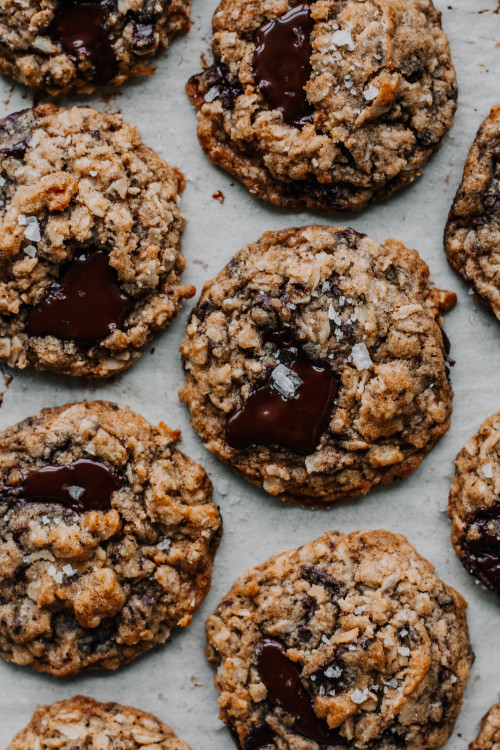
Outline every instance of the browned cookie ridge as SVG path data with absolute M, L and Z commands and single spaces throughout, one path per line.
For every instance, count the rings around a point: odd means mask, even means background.
M 180 249 L 184 219 L 178 203 L 185 183 L 183 175 L 143 144 L 136 129 L 123 122 L 119 115 L 104 114 L 87 107 L 67 109 L 44 105 L 9 116 L 0 122 L 0 361 L 22 368 L 29 365 L 66 374 L 108 378 L 136 362 L 155 332 L 167 326 L 177 315 L 184 299 L 194 295 L 194 287 L 179 284 L 186 263 Z
M 207 622 L 207 656 L 217 670 L 215 684 L 220 693 L 220 716 L 227 725 L 241 750 L 325 750 L 329 747 L 357 750 L 428 750 L 441 747 L 449 737 L 460 709 L 473 658 L 465 615 L 466 603 L 460 595 L 436 576 L 430 563 L 420 556 L 404 537 L 381 530 L 343 534 L 333 531 L 308 544 L 273 557 L 239 577 Z
M 0 8 L 0 73 L 9 75 L 21 83 L 41 89 L 55 95 L 63 95 L 73 91 L 89 93 L 98 85 L 123 83 L 128 77 L 151 73 L 155 71 L 149 64 L 149 58 L 166 48 L 176 33 L 188 31 L 190 0 L 95 0 L 2 0 Z
M 500 703 L 493 705 L 486 715 L 482 719 L 480 731 L 476 739 L 469 744 L 469 750 L 500 750 Z
M 103 747 L 115 750 L 140 750 L 153 747 L 157 750 L 190 750 L 188 745 L 176 737 L 172 729 L 151 714 L 132 707 L 121 705 L 113 702 L 101 703 L 82 695 L 45 706 L 39 706 L 27 727 L 16 735 L 7 750 L 42 750 L 46 747 L 56 747 L 60 750 L 80 750 L 96 750 Z
M 500 411 L 485 419 L 477 434 L 470 439 L 456 457 L 456 470 L 449 497 L 448 512 L 452 521 L 452 542 L 456 552 L 465 568 L 476 578 L 493 591 L 500 595 Z
M 500 274 L 499 270 L 500 256 L 500 106 L 493 108 L 479 129 L 466 161 L 462 181 L 451 208 L 445 232 L 445 253 L 450 264 L 471 285 L 481 300 L 490 305 L 496 317 L 500 319 Z
M 416 252 L 393 239 L 383 245 L 346 227 L 311 226 L 268 233 L 236 254 L 216 278 L 206 283 L 190 321 L 182 348 L 186 382 L 179 395 L 191 410 L 191 423 L 209 449 L 251 481 L 283 499 L 319 505 L 368 491 L 372 486 L 408 476 L 450 426 L 452 391 L 447 375 L 447 347 L 439 326 L 442 312 L 455 304 L 455 294 L 435 289 L 429 281 L 429 270 Z
M 221 531 L 220 511 L 212 502 L 212 486 L 204 470 L 174 447 L 180 436 L 162 423 L 156 428 L 128 408 L 97 400 L 47 409 L 0 433 L 0 656 L 9 661 L 55 675 L 73 674 L 89 668 L 116 668 L 166 640 L 174 627 L 186 627 L 210 588 L 212 566 Z
M 214 15 L 213 65 L 189 81 L 187 91 L 198 112 L 198 135 L 200 144 L 211 160 L 241 180 L 251 192 L 261 198 L 290 209 L 360 210 L 374 199 L 384 198 L 421 175 L 423 166 L 453 124 L 457 95 L 456 79 L 447 39 L 441 28 L 440 15 L 429 0 L 314 0 L 310 3 L 298 3 L 294 0 L 222 0 Z

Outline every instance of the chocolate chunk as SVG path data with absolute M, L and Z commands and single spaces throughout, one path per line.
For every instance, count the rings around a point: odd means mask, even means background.
M 252 392 L 241 408 L 231 414 L 226 425 L 226 436 L 230 447 L 241 450 L 253 444 L 275 444 L 302 454 L 309 454 L 317 449 L 323 432 L 328 424 L 334 400 L 338 390 L 338 378 L 329 366 L 316 365 L 299 352 L 298 348 L 287 342 L 288 331 L 280 331 L 267 334 L 266 341 L 280 347 L 280 361 L 265 384 Z
M 31 336 L 44 336 L 51 335 L 63 340 L 73 340 L 82 345 L 91 345 L 106 337 L 113 331 L 121 327 L 134 305 L 133 300 L 120 289 L 115 270 L 109 265 L 107 252 L 103 250 L 86 249 L 83 254 L 71 261 L 62 272 L 60 278 L 50 286 L 48 291 L 41 303 L 30 311 L 27 318 L 27 329 Z
M 0 120 L 0 154 L 6 158 L 11 157 L 23 159 L 32 137 L 32 129 L 34 125 L 33 109 L 26 109 L 21 111 L 14 113 Z
M 30 473 L 25 477 L 20 485 L 15 487 L 5 487 L 0 490 L 0 497 L 12 501 L 54 503 L 79 512 L 86 512 L 92 510 L 109 511 L 112 493 L 120 490 L 123 484 L 120 478 L 108 470 L 103 464 L 88 459 L 80 459 L 70 464 L 61 466 L 48 465 Z
M 280 641 L 272 638 L 265 638 L 258 643 L 256 650 L 257 668 L 268 693 L 268 699 L 274 704 L 288 713 L 295 717 L 294 729 L 300 734 L 321 743 L 330 745 L 345 743 L 338 731 L 329 729 L 327 723 L 315 714 L 310 696 L 302 685 L 299 666 L 286 657 L 286 649 Z
M 155 40 L 154 29 L 154 25 L 150 23 L 141 23 L 136 21 L 132 21 L 133 32 L 132 41 L 134 47 L 141 49 L 147 49 L 153 45 Z
M 238 79 L 232 79 L 229 67 L 225 64 L 220 62 L 216 62 L 203 73 L 192 77 L 188 83 L 188 93 L 198 108 L 201 107 L 204 101 L 220 101 L 224 109 L 229 110 L 233 109 L 237 98 L 243 93 L 243 88 Z
M 314 585 L 320 585 L 328 589 L 337 596 L 340 594 L 342 588 L 341 584 L 334 579 L 327 572 L 309 565 L 303 565 L 301 568 L 304 578 L 310 583 Z
M 106 25 L 109 14 L 109 0 L 60 0 L 55 12 L 51 33 L 53 39 L 60 42 L 65 53 L 76 63 L 81 60 L 88 60 L 94 68 L 92 79 L 96 84 L 105 84 L 112 80 L 118 73 L 118 62 L 112 45 L 106 29 Z
M 258 728 L 251 732 L 244 740 L 244 750 L 265 750 L 277 747 L 276 746 L 274 733 L 268 725 L 263 726 Z
M 345 664 L 341 657 L 347 650 L 345 646 L 340 646 L 336 648 L 335 653 L 328 661 L 315 671 L 310 678 L 311 684 L 318 693 L 322 689 L 322 694 L 326 693 L 333 696 L 343 691 L 353 683 L 352 675 L 349 674 Z
M 492 505 L 479 509 L 470 520 L 460 545 L 464 554 L 464 564 L 472 575 L 478 578 L 493 591 L 500 594 L 500 500 Z
M 305 87 L 310 77 L 312 70 L 310 58 L 312 53 L 310 38 L 313 26 L 309 4 L 303 3 L 296 6 L 281 16 L 262 25 L 255 33 L 256 48 L 253 61 L 256 82 L 266 101 L 273 109 L 277 109 L 282 113 L 285 122 L 299 128 L 308 123 L 313 122 L 313 110 L 306 97 Z

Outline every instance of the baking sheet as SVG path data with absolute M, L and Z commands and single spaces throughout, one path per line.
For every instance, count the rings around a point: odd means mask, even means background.
M 204 657 L 204 622 L 237 575 L 272 554 L 308 542 L 330 528 L 345 531 L 381 527 L 405 534 L 436 567 L 438 575 L 459 590 L 469 602 L 468 619 L 476 658 L 462 711 L 447 749 L 459 750 L 476 735 L 480 718 L 497 698 L 500 687 L 500 652 L 498 646 L 500 600 L 475 583 L 458 562 L 450 544 L 450 524 L 445 511 L 455 455 L 485 417 L 500 407 L 500 325 L 490 313 L 476 305 L 465 284 L 448 268 L 442 249 L 442 235 L 447 213 L 460 179 L 464 161 L 476 130 L 492 105 L 499 104 L 500 20 L 494 0 L 436 0 L 450 42 L 459 84 L 459 108 L 454 128 L 417 183 L 386 202 L 359 214 L 336 218 L 310 213 L 291 214 L 260 203 L 232 178 L 211 165 L 201 152 L 195 136 L 196 116 L 183 90 L 187 78 L 200 70 L 200 54 L 208 52 L 212 15 L 218 0 L 193 0 L 193 26 L 189 36 L 178 38 L 158 63 L 157 74 L 91 97 L 73 97 L 65 103 L 85 103 L 107 112 L 121 111 L 125 119 L 139 126 L 145 142 L 186 173 L 187 185 L 182 204 L 188 220 L 183 245 L 188 264 L 183 281 L 201 288 L 205 279 L 212 278 L 241 246 L 258 238 L 264 231 L 309 223 L 348 224 L 380 241 L 392 236 L 417 249 L 429 265 L 435 284 L 458 293 L 458 305 L 445 322 L 456 364 L 452 372 L 455 400 L 451 429 L 416 472 L 398 485 L 372 492 L 364 498 L 340 503 L 327 510 L 309 510 L 283 504 L 243 481 L 208 453 L 189 425 L 187 412 L 176 396 L 183 379 L 178 350 L 193 301 L 185 306 L 178 320 L 151 345 L 138 364 L 111 382 L 95 382 L 26 371 L 10 371 L 14 377 L 0 410 L 0 430 L 46 407 L 86 399 L 103 398 L 127 405 L 155 423 L 161 419 L 182 431 L 182 449 L 208 469 L 225 522 L 225 533 L 216 559 L 212 590 L 188 629 L 116 673 L 93 673 L 69 679 L 53 678 L 0 662 L 0 746 L 5 749 L 15 733 L 27 724 L 36 706 L 80 694 L 130 704 L 152 712 L 165 721 L 196 750 L 229 750 L 235 746 L 218 717 L 217 694 L 212 684 L 213 672 Z M 33 92 L 0 78 L 0 117 L 32 105 Z M 223 204 L 211 196 L 220 189 L 226 198 Z

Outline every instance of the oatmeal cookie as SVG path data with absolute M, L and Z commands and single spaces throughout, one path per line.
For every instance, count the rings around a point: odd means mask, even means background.
M 479 130 L 470 151 L 465 165 L 462 182 L 456 194 L 449 216 L 445 232 L 445 252 L 450 265 L 473 287 L 479 298 L 491 307 L 496 317 L 500 320 L 500 118 L 500 105 L 493 108 Z
M 381 530 L 343 534 L 333 531 L 304 546 L 273 557 L 239 578 L 207 622 L 207 656 L 215 666 L 221 718 L 229 727 L 238 746 L 246 750 L 315 750 L 333 746 L 364 750 L 420 750 L 441 747 L 449 737 L 458 714 L 473 658 L 465 615 L 466 601 L 434 575 L 432 565 L 419 555 L 404 537 Z
M 37 708 L 29 725 L 14 738 L 7 750 L 42 750 L 46 747 L 56 747 L 60 750 L 76 750 L 76 742 L 78 750 L 97 750 L 105 747 L 111 750 L 139 750 L 152 747 L 156 750 L 190 750 L 188 745 L 177 738 L 171 728 L 151 714 L 135 708 L 111 702 L 103 704 L 82 695 L 46 706 L 41 706 Z
M 476 435 L 469 440 L 456 458 L 456 471 L 449 497 L 448 512 L 452 521 L 452 542 L 456 552 L 465 568 L 476 578 L 493 591 L 500 594 L 500 411 L 485 420 Z
M 44 105 L 9 116 L 0 123 L 0 361 L 22 368 L 28 365 L 70 375 L 108 377 L 132 365 L 140 356 L 155 332 L 167 326 L 177 315 L 183 300 L 195 294 L 195 287 L 179 285 L 186 262 L 180 250 L 184 218 L 179 208 L 179 196 L 184 187 L 184 176 L 142 143 L 137 130 L 124 123 L 119 115 L 107 115 L 86 107 L 67 109 Z
M 469 744 L 469 750 L 500 750 L 500 703 L 492 706 L 486 715 L 482 719 L 480 732 L 475 740 Z
M 254 195 L 289 209 L 360 210 L 374 199 L 384 198 L 421 175 L 423 166 L 453 124 L 457 95 L 456 79 L 447 40 L 431 0 L 314 0 L 308 4 L 291 0 L 222 0 L 214 16 L 213 65 L 189 81 L 187 91 L 198 112 L 198 138 L 209 158 L 242 181 Z
M 238 253 L 215 279 L 206 283 L 188 326 L 187 336 L 181 348 L 186 379 L 179 396 L 191 409 L 191 423 L 211 451 L 253 482 L 283 499 L 319 505 L 367 491 L 373 486 L 407 476 L 449 428 L 452 396 L 445 363 L 447 345 L 438 324 L 442 311 L 454 306 L 455 294 L 431 287 L 427 266 L 414 251 L 391 239 L 383 245 L 349 228 L 312 226 L 267 233 Z
M 180 436 L 162 423 L 156 428 L 128 408 L 97 400 L 47 409 L 0 434 L 0 655 L 7 660 L 55 675 L 73 674 L 89 668 L 114 669 L 166 640 L 175 626 L 186 627 L 210 588 L 212 565 L 221 530 L 220 510 L 211 502 L 212 486 L 204 470 L 174 447 Z
M 72 91 L 91 93 L 97 85 L 123 83 L 128 77 L 151 73 L 155 70 L 148 65 L 148 58 L 167 47 L 175 33 L 188 31 L 190 0 L 82 0 L 2 0 L 0 8 L 0 73 L 9 75 L 21 83 L 42 89 L 53 95 L 64 95 Z

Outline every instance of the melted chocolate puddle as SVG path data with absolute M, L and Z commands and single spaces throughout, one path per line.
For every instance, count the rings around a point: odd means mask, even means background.
M 118 74 L 118 64 L 114 50 L 105 28 L 109 13 L 109 2 L 105 0 L 59 0 L 58 6 L 55 12 L 51 35 L 54 40 L 60 42 L 65 53 L 76 63 L 83 58 L 89 61 L 94 68 L 93 81 L 98 84 L 106 84 Z
M 281 365 L 274 369 L 268 382 L 252 392 L 241 408 L 231 414 L 226 425 L 226 435 L 229 445 L 236 449 L 241 450 L 253 444 L 275 444 L 302 454 L 310 454 L 317 449 L 323 432 L 328 423 L 334 400 L 338 391 L 338 379 L 329 366 L 314 365 L 292 345 L 287 330 L 268 335 L 267 341 L 276 344 L 279 348 L 286 369 L 282 371 L 286 386 L 291 385 L 287 396 L 277 389 L 276 371 Z
M 345 744 L 344 740 L 337 729 L 331 730 L 326 722 L 315 714 L 311 698 L 302 685 L 299 667 L 286 657 L 286 649 L 280 641 L 272 638 L 265 638 L 258 643 L 256 650 L 257 668 L 268 693 L 268 699 L 277 706 L 296 718 L 294 728 L 298 733 L 319 743 L 330 745 Z M 258 745 L 259 748 L 266 745 Z
M 74 340 L 81 345 L 91 345 L 106 337 L 113 331 L 121 327 L 134 305 L 133 300 L 120 289 L 114 269 L 109 265 L 107 252 L 100 250 L 88 250 L 68 264 L 58 280 L 51 285 L 45 297 L 39 305 L 30 310 L 27 319 L 27 331 L 34 336 L 42 336 L 51 335 L 63 340 Z
M 460 542 L 466 556 L 466 566 L 471 574 L 477 577 L 496 593 L 500 594 L 500 501 L 496 501 L 492 506 L 478 510 L 469 523 L 465 535 Z M 474 527 L 474 535 L 479 537 L 475 539 L 471 539 L 471 527 Z
M 6 486 L 0 489 L 0 498 L 20 502 L 38 502 L 50 504 L 57 504 L 81 513 L 93 510 L 108 511 L 111 507 L 111 494 L 123 488 L 122 480 L 106 468 L 103 464 L 87 459 L 80 459 L 70 464 L 61 466 L 48 465 L 26 475 L 20 485 L 13 487 Z
M 303 2 L 281 16 L 261 26 L 255 33 L 256 48 L 253 61 L 256 82 L 266 101 L 272 108 L 281 111 L 285 122 L 299 128 L 308 123 L 313 122 L 313 110 L 306 97 L 305 87 L 310 77 L 312 70 L 310 58 L 312 53 L 310 38 L 313 26 L 309 5 Z

